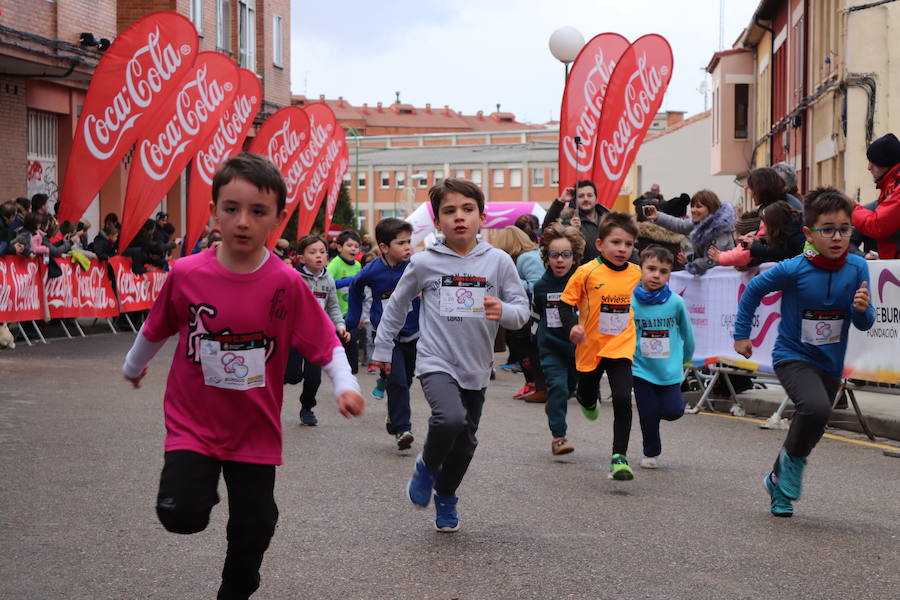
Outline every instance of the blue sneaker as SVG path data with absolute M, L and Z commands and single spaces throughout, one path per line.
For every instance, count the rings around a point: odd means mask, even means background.
M 415 505 L 422 508 L 427 507 L 430 502 L 435 481 L 438 474 L 438 470 L 429 468 L 425 466 L 421 453 L 416 458 L 415 468 L 414 472 L 407 485 L 407 495 L 410 501 Z
M 774 476 L 774 472 L 770 472 L 764 479 L 764 484 L 771 500 L 770 509 L 772 515 L 778 517 L 792 517 L 793 513 L 793 507 L 791 501 L 780 491 L 779 486 L 775 484 L 772 480 Z
M 436 512 L 435 525 L 435 529 L 440 532 L 456 532 L 459 528 L 459 520 L 456 508 L 458 501 L 458 497 L 454 496 L 448 497 L 442 497 L 435 494 L 434 499 Z
M 311 409 L 301 409 L 299 416 L 301 425 L 312 426 L 317 426 L 318 421 L 314 413 Z
M 373 397 L 380 400 L 384 399 L 385 395 L 385 382 L 383 378 L 380 377 L 376 379 L 375 387 L 372 389 L 371 393 Z
M 790 457 L 784 449 L 782 449 L 779 456 L 779 473 L 777 479 L 777 485 L 781 493 L 789 499 L 796 500 L 800 498 L 801 493 L 803 473 L 807 463 L 806 459 Z

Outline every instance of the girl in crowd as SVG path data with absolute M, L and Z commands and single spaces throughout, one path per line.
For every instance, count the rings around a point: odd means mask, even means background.
M 710 261 L 725 266 L 744 266 L 766 262 L 778 262 L 797 255 L 801 253 L 805 239 L 799 224 L 800 217 L 785 200 L 770 203 L 760 210 L 761 222 L 759 231 L 741 236 L 738 247 L 722 253 L 718 248 L 711 246 L 708 251 Z M 762 237 L 758 237 L 760 232 L 764 232 Z

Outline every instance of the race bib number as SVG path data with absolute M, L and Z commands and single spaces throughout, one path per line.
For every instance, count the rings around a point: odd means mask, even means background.
M 601 304 L 599 323 L 598 329 L 599 333 L 609 335 L 618 335 L 627 328 L 630 318 L 630 304 L 605 304 Z
M 655 359 L 664 359 L 670 357 L 670 339 L 668 330 L 644 330 L 641 332 L 640 345 L 641 357 Z
M 243 334 L 203 335 L 200 344 L 200 358 L 205 384 L 214 387 L 237 390 L 246 390 L 265 386 L 266 340 L 262 332 L 261 333 Z
M 557 328 L 562 327 L 562 323 L 558 307 L 560 302 L 562 293 L 558 291 L 558 293 L 547 293 L 546 324 L 548 328 Z
M 315 291 L 313 293 L 320 306 L 324 310 L 326 306 L 327 296 L 327 292 L 321 291 Z
M 840 342 L 845 315 L 844 311 L 811 310 L 807 309 L 802 312 L 801 337 L 803 342 L 817 346 L 833 344 Z
M 440 316 L 449 317 L 471 317 L 482 318 L 484 314 L 484 299 L 486 294 L 487 284 L 486 279 L 482 277 L 466 276 L 445 276 L 441 278 L 439 312 Z

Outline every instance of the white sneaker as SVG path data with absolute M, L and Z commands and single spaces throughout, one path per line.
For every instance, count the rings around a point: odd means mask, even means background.
M 643 457 L 640 463 L 640 468 L 651 469 L 657 469 L 658 465 L 656 457 Z

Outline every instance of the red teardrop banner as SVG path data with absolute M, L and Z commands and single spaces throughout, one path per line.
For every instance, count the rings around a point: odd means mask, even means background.
M 250 129 L 261 104 L 262 91 L 258 76 L 248 69 L 240 69 L 238 91 L 231 105 L 222 114 L 214 131 L 200 146 L 192 161 L 189 189 L 189 198 L 184 245 L 190 250 L 198 239 L 210 216 L 209 205 L 211 200 L 212 180 L 215 173 L 222 163 L 239 152 Z
M 95 70 L 78 123 L 60 194 L 59 220 L 78 221 L 124 155 L 177 89 L 183 77 L 192 67 L 197 57 L 198 37 L 193 24 L 184 16 L 174 12 L 164 11 L 151 14 L 134 23 L 119 34 L 104 54 Z
M 194 65 L 182 80 L 170 106 L 156 117 L 137 142 L 127 185 L 119 243 L 120 249 L 125 249 L 179 176 L 198 147 L 216 128 L 223 112 L 231 106 L 239 86 L 239 73 L 233 60 L 218 52 L 200 52 Z
M 320 102 L 308 105 L 307 110 L 310 119 L 311 139 L 310 145 L 301 153 L 300 160 L 306 175 L 301 186 L 297 205 L 298 215 L 297 238 L 306 235 L 311 229 L 329 183 L 328 175 L 339 153 L 339 147 L 335 137 L 336 131 L 339 127 L 332 109 L 327 104 Z
M 656 34 L 650 34 L 641 37 L 632 44 L 619 59 L 610 81 L 603 108 L 597 136 L 592 179 L 597 187 L 597 201 L 608 208 L 612 206 L 650 125 L 661 105 L 672 73 L 673 61 L 671 49 L 665 38 Z
M 574 187 L 577 181 L 591 178 L 595 148 L 596 134 L 608 85 L 618 59 L 629 46 L 627 39 L 616 33 L 602 33 L 591 39 L 581 50 L 572 65 L 563 95 L 560 120 L 559 157 L 559 195 L 568 187 Z
M 267 157 L 280 171 L 285 179 L 287 190 L 286 207 L 288 214 L 281 226 L 272 232 L 267 241 L 267 247 L 272 248 L 286 226 L 291 213 L 296 206 L 301 184 L 306 175 L 299 159 L 301 152 L 305 151 L 310 143 L 310 120 L 306 109 L 296 106 L 289 106 L 281 109 L 265 121 L 251 144 L 249 151 Z
M 349 167 L 349 153 L 345 135 L 343 128 L 339 127 L 336 132 L 336 138 L 339 150 L 339 155 L 332 168 L 329 178 L 329 182 L 326 200 L 326 206 L 323 231 L 327 232 L 332 222 L 338 198 L 341 188 L 343 182 L 343 178 Z

